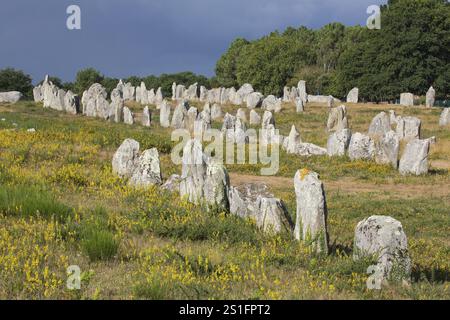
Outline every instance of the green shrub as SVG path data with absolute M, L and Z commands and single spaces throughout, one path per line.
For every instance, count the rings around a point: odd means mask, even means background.
M 81 245 L 83 252 L 88 256 L 91 261 L 96 261 L 109 260 L 113 258 L 116 254 L 118 250 L 119 242 L 115 238 L 113 233 L 107 230 L 105 230 L 93 225 L 88 225 L 90 226 L 85 227 L 83 231 Z

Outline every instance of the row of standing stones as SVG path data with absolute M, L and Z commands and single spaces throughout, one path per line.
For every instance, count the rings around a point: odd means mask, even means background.
M 237 187 L 231 186 L 227 170 L 223 164 L 216 162 L 203 152 L 201 142 L 195 138 L 188 141 L 183 150 L 181 175 L 172 175 L 166 182 L 162 181 L 158 151 L 154 148 L 140 153 L 138 141 L 126 139 L 114 154 L 112 161 L 113 172 L 128 181 L 130 185 L 139 187 L 158 186 L 167 191 L 179 193 L 180 197 L 190 202 L 208 208 L 216 208 L 245 219 L 252 219 L 262 231 L 271 234 L 286 232 L 299 241 L 311 246 L 312 251 L 318 254 L 328 254 L 330 250 L 327 222 L 327 203 L 323 185 L 317 173 L 304 169 L 297 171 L 294 180 L 297 210 L 294 224 L 283 201 L 273 196 L 265 184 L 245 184 Z M 355 261 L 367 258 L 376 258 L 379 275 L 383 280 L 409 280 L 411 271 L 411 263 L 408 253 L 407 238 L 399 221 L 387 216 L 372 216 L 358 223 L 355 230 L 353 257 Z
M 261 101 L 261 108 L 265 111 L 262 117 L 252 108 L 247 122 L 246 110 L 239 107 L 235 117 L 227 113 L 223 118 L 222 132 L 227 139 L 237 143 L 250 143 L 253 137 L 248 135 L 246 123 L 253 125 L 260 125 L 264 132 L 260 144 L 279 144 L 288 153 L 304 156 L 318 155 L 341 156 L 348 154 L 351 160 L 374 160 L 378 163 L 391 165 L 403 175 L 410 174 L 420 175 L 428 173 L 428 157 L 430 146 L 436 138 L 420 139 L 421 120 L 414 117 L 399 117 L 391 110 L 389 115 L 383 111 L 373 119 L 367 134 L 357 132 L 353 134 L 349 128 L 345 105 L 334 107 L 335 99 L 327 100 L 330 107 L 327 128 L 330 133 L 326 148 L 302 141 L 301 137 L 295 126 L 292 126 L 290 134 L 286 137 L 276 133 L 275 123 L 272 111 L 276 112 L 281 109 L 281 100 L 270 96 Z M 171 105 L 163 98 L 161 88 L 148 90 L 143 82 L 140 87 L 135 88 L 120 81 L 111 94 L 111 104 L 107 100 L 107 93 L 105 88 L 99 84 L 94 84 L 82 94 L 82 113 L 87 116 L 131 124 L 135 124 L 135 116 L 131 110 L 124 105 L 124 101 L 135 99 L 140 102 L 155 104 L 160 111 L 160 126 L 178 129 L 187 129 L 201 136 L 207 129 L 211 128 L 211 122 L 222 117 L 221 107 L 217 102 L 227 100 L 237 103 L 248 101 L 254 92 L 251 85 L 244 85 L 237 91 L 223 88 L 208 90 L 204 87 L 200 87 L 200 100 L 207 100 L 202 112 L 190 106 L 188 100 L 198 100 L 198 86 L 195 84 L 186 89 L 185 86 L 173 84 L 173 100 L 184 99 L 176 106 L 171 119 Z M 35 100 L 43 102 L 46 107 L 75 114 L 80 110 L 78 98 L 71 92 L 59 89 L 49 81 L 47 76 L 43 83 L 34 89 Z M 297 112 L 304 112 L 304 100 L 319 99 L 306 94 L 306 82 L 300 81 L 298 87 L 286 88 L 284 101 L 296 100 Z M 144 126 L 151 126 L 151 112 L 147 105 L 142 113 L 141 122 Z M 441 114 L 440 125 L 450 124 L 450 113 L 448 107 Z M 353 88 L 347 97 L 347 101 L 358 101 L 358 88 Z M 399 148 L 401 139 L 409 142 L 399 162 Z M 434 89 L 430 88 L 426 99 L 434 99 Z

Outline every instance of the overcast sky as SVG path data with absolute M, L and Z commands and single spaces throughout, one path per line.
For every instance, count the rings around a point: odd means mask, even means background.
M 275 30 L 283 31 L 287 26 L 318 28 L 330 22 L 341 22 L 347 25 L 365 24 L 367 17 L 366 10 L 369 5 L 387 3 L 382 0 L 161 0 L 2 0 L 0 8 L 0 68 L 11 67 L 22 69 L 33 77 L 34 82 L 41 80 L 46 73 L 59 77 L 66 81 L 73 80 L 77 71 L 86 67 L 94 67 L 107 76 L 122 78 L 132 75 L 144 76 L 151 74 L 171 73 L 183 71 L 191 71 L 209 76 L 213 75 L 215 63 L 236 36 L 255 39 Z M 66 27 L 66 9 L 71 3 L 81 7 L 81 30 L 69 31 Z

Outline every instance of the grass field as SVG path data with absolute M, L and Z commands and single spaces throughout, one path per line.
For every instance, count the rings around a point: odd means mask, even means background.
M 159 113 L 154 111 L 152 128 L 111 123 L 81 116 L 74 116 L 50 110 L 32 102 L 20 102 L 15 105 L 0 105 L 0 299 L 313 299 L 450 299 L 450 127 L 438 127 L 440 110 L 382 105 L 348 105 L 349 121 L 353 132 L 366 132 L 371 120 L 378 112 L 394 109 L 399 115 L 415 115 L 423 120 L 423 137 L 436 136 L 438 143 L 432 147 L 430 175 L 418 177 L 404 177 L 389 167 L 363 161 L 352 162 L 346 157 L 337 158 L 319 157 L 305 158 L 281 153 L 280 171 L 275 177 L 259 177 L 260 166 L 234 165 L 228 167 L 233 185 L 251 181 L 267 183 L 274 194 L 284 200 L 291 214 L 295 219 L 295 197 L 292 178 L 297 170 L 306 167 L 319 173 L 325 185 L 329 215 L 329 229 L 332 251 L 328 256 L 314 256 L 308 248 L 284 235 L 268 236 L 258 231 L 253 223 L 219 212 L 207 212 L 157 188 L 145 190 L 134 189 L 111 173 L 111 156 L 126 137 L 138 140 L 142 150 L 152 147 L 158 148 L 164 178 L 181 171 L 170 161 L 170 130 L 159 127 Z M 366 286 L 368 261 L 352 262 L 352 244 L 356 223 L 372 215 L 389 215 L 401 221 L 408 237 L 413 267 L 413 280 L 410 285 L 394 284 L 380 291 L 368 290 Z M 319 105 L 308 105 L 304 114 L 295 114 L 293 105 L 285 104 L 283 112 L 275 115 L 276 123 L 282 134 L 287 135 L 292 124 L 296 125 L 304 141 L 325 146 L 328 134 L 326 130 L 327 108 Z M 82 273 L 81 289 L 72 291 L 66 288 L 66 268 L 71 265 L 79 265 Z M 224 106 L 225 110 L 235 115 L 236 107 Z M 130 105 L 137 114 L 143 109 L 140 105 Z M 36 133 L 26 131 L 35 127 Z

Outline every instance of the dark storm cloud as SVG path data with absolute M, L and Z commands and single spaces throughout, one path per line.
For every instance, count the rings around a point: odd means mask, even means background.
M 364 24 L 367 18 L 366 9 L 370 4 L 386 3 L 379 0 L 202 0 L 66 0 L 4 0 L 0 10 L 0 68 L 10 66 L 22 69 L 31 74 L 37 82 L 47 73 L 69 80 L 73 79 L 77 70 L 91 65 L 109 76 L 120 77 L 177 72 L 189 70 L 207 75 L 213 75 L 216 61 L 235 37 L 254 39 L 275 30 L 284 30 L 287 26 L 318 28 L 328 23 L 337 21 L 349 25 Z M 80 5 L 82 12 L 82 30 L 70 31 L 66 28 L 66 8 L 72 4 Z

